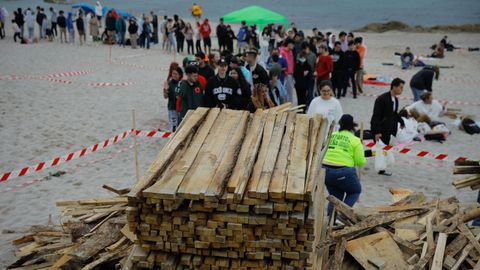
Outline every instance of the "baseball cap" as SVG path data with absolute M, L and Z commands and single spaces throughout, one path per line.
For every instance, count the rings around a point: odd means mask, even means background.
M 254 49 L 256 48 L 251 48 L 245 52 L 247 53 L 245 54 L 250 54 L 257 55 L 258 54 L 258 50 Z
M 352 115 L 348 114 L 345 114 L 340 118 L 339 123 L 341 126 L 353 126 L 351 127 L 357 126 L 357 123 L 355 123 Z
M 197 52 L 195 55 L 195 57 L 197 57 L 203 60 L 205 60 L 205 54 L 202 52 Z
M 223 64 L 224 66 L 228 65 L 227 61 L 223 58 L 221 58 L 218 63 L 218 65 L 222 66 Z

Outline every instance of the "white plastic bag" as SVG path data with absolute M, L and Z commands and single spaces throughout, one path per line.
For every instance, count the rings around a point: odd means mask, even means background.
M 391 166 L 395 163 L 395 159 L 392 151 L 387 151 L 382 149 L 386 146 L 381 140 L 379 140 L 372 149 L 373 152 L 375 152 L 375 170 L 378 171 L 386 170 L 387 166 Z

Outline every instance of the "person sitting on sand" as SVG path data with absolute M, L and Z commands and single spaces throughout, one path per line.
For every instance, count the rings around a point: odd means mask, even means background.
M 436 100 L 433 99 L 433 96 L 431 92 L 426 92 L 421 96 L 420 100 L 417 101 L 406 107 L 406 110 L 409 112 L 413 110 L 415 110 L 420 114 L 424 114 L 430 117 L 433 121 L 438 121 L 440 117 L 444 114 L 445 110 L 445 104 L 442 105 L 441 103 Z
M 434 48 L 434 52 L 430 55 L 430 57 L 435 58 L 444 58 L 444 52 L 445 48 L 444 47 L 441 43 L 439 44 Z
M 405 51 L 404 53 L 400 55 L 401 65 L 402 65 L 402 69 L 407 69 L 411 68 L 413 64 L 414 56 L 411 51 L 410 47 L 406 47 Z

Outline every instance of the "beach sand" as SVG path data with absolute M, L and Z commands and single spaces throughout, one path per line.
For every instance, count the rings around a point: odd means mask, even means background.
M 67 84 L 35 79 L 15 80 L 0 80 L 0 132 L 1 142 L 0 173 L 32 165 L 94 144 L 131 128 L 131 111 L 135 108 L 137 129 L 150 130 L 166 126 L 167 118 L 166 101 L 162 95 L 162 87 L 167 73 L 153 68 L 167 67 L 174 57 L 164 53 L 156 46 L 149 50 L 111 47 L 111 57 L 131 64 L 142 65 L 136 67 L 109 63 L 110 47 L 103 45 L 90 45 L 84 46 L 42 42 L 34 45 L 17 45 L 10 38 L 0 41 L 0 78 L 9 75 L 38 75 L 85 70 L 93 70 L 90 74 L 60 78 L 74 83 Z M 0 194 L 0 229 L 24 228 L 34 224 L 46 224 L 50 213 L 55 223 L 60 223 L 61 217 L 55 205 L 56 201 L 109 196 L 113 195 L 100 187 L 105 183 L 120 188 L 131 187 L 135 182 L 135 166 L 133 150 L 129 147 L 134 143 L 131 137 L 108 148 L 74 161 L 24 177 L 16 178 L 0 184 L 0 189 L 10 188 L 35 179 L 41 179 L 57 171 L 67 171 L 67 174 Z M 429 198 L 456 196 L 461 202 L 474 202 L 477 193 L 467 189 L 457 190 L 451 185 L 453 162 L 396 154 L 396 163 L 391 169 L 393 177 L 378 176 L 374 171 L 373 160 L 369 161 L 362 179 L 363 190 L 357 207 L 387 204 L 391 201 L 388 187 L 402 187 L 424 192 Z M 392 54 L 396 51 L 400 52 L 407 46 L 412 47 L 414 53 L 428 53 L 431 45 L 441 39 L 442 34 L 425 34 L 388 32 L 381 34 L 363 34 L 368 48 L 365 70 L 370 73 L 399 76 L 408 82 L 402 96 L 411 97 L 408 81 L 417 69 L 403 71 L 397 66 L 382 66 L 382 62 L 399 62 Z M 480 52 L 446 52 L 446 58 L 431 63 L 454 65 L 454 69 L 441 69 L 441 80 L 433 82 L 434 95 L 436 99 L 459 100 L 480 103 L 478 88 L 480 81 Z M 444 119 L 452 133 L 445 143 L 428 142 L 412 145 L 412 149 L 424 150 L 456 156 L 464 156 L 474 159 L 480 159 L 480 135 L 471 136 L 451 125 L 452 119 Z M 374 101 L 373 97 L 360 97 L 355 100 L 350 96 L 341 100 L 344 111 L 351 114 L 368 129 Z M 167 140 L 138 137 L 140 173 L 146 170 Z M 0 269 L 14 261 L 14 247 L 9 244 L 19 234 L 0 235 Z M 480 34 L 448 34 L 454 44 L 462 47 L 479 45 Z M 122 87 L 93 87 L 86 84 L 99 82 L 134 82 L 134 85 Z M 452 105 L 453 108 L 461 108 L 464 113 L 480 116 L 480 106 Z M 388 88 L 365 86 L 365 92 L 369 94 L 380 94 Z M 400 100 L 401 107 L 409 103 L 404 100 Z

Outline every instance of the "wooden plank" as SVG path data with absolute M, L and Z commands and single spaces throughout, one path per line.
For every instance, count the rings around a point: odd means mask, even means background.
M 277 116 L 273 111 L 269 111 L 264 128 L 260 147 L 257 159 L 253 168 L 252 174 L 249 180 L 247 187 L 247 196 L 251 198 L 256 198 L 256 193 L 261 174 L 269 149 L 269 147 L 275 125 L 276 120 Z M 281 118 L 281 116 L 278 117 Z
M 479 174 L 466 178 L 454 181 L 454 182 L 451 183 L 458 189 L 474 185 L 478 184 L 480 181 L 480 174 Z
M 194 162 L 178 188 L 177 195 L 181 196 L 181 198 L 190 199 L 200 199 L 205 193 L 217 169 L 220 164 L 228 146 L 228 144 L 232 138 L 235 131 L 238 126 L 243 114 L 241 111 L 238 111 L 223 109 L 220 113 L 197 155 Z
M 207 189 L 205 193 L 205 200 L 213 200 L 217 201 L 223 194 L 225 187 L 227 181 L 231 174 L 236 162 L 236 158 L 237 158 L 241 148 L 242 142 L 245 137 L 246 129 L 249 123 L 249 112 L 243 112 L 239 123 L 225 153 L 224 157 L 221 162 L 214 176 L 212 181 Z
M 130 248 L 128 247 L 124 247 L 120 249 L 120 250 L 112 252 L 108 252 L 103 254 L 97 259 L 91 262 L 83 267 L 82 270 L 92 270 L 96 268 L 98 266 L 102 264 L 115 259 L 116 258 L 121 258 L 127 256 L 128 252 Z
M 457 237 L 448 244 L 445 251 L 446 256 L 454 257 L 467 245 L 468 241 L 468 239 L 464 236 L 462 234 L 458 234 Z
M 468 160 L 456 160 L 455 162 L 454 160 L 454 165 L 457 166 L 480 166 L 480 161 Z
M 473 234 L 467 227 L 464 223 L 460 223 L 457 227 L 462 234 L 469 240 L 471 245 L 480 253 L 480 245 L 478 241 L 479 240 L 475 238 Z
M 395 213 L 384 214 L 372 216 L 368 217 L 356 224 L 334 232 L 332 233 L 332 237 L 335 238 L 343 237 L 347 235 L 357 233 L 366 229 L 372 228 L 377 226 L 397 220 L 405 218 L 412 216 L 418 215 L 425 212 L 425 210 L 414 210 L 412 211 Z
M 204 143 L 208 135 L 220 113 L 220 109 L 212 109 L 208 114 L 204 122 L 200 127 L 185 153 L 180 160 L 173 165 L 171 169 L 167 170 L 159 180 L 152 186 L 144 190 L 143 195 L 147 197 L 153 197 L 161 199 L 175 199 L 177 190 L 193 163 L 200 149 Z
M 305 187 L 305 195 L 307 201 L 312 201 L 312 195 L 313 191 L 318 183 L 324 181 L 324 178 L 319 178 L 323 156 L 322 151 L 322 146 L 325 139 L 325 134 L 327 127 L 327 121 L 323 119 L 318 115 L 313 118 L 313 122 L 311 126 L 313 127 L 312 136 L 309 137 L 310 144 L 309 157 L 309 162 L 307 168 L 307 179 Z
M 283 113 L 277 116 L 275 123 L 271 140 L 268 149 L 265 162 L 264 162 L 259 181 L 255 193 L 256 191 L 255 197 L 262 199 L 268 199 L 268 192 L 273 173 L 278 156 L 280 150 L 285 128 L 286 123 L 288 115 L 287 113 Z
M 456 174 L 480 174 L 480 166 L 471 166 L 469 167 L 458 167 L 454 168 L 453 173 Z
M 438 239 L 437 240 L 437 244 L 434 257 L 433 256 L 433 261 L 432 265 L 431 270 L 442 270 L 443 261 L 445 249 L 447 238 L 447 234 L 443 233 L 439 233 Z
M 238 157 L 237 162 L 227 185 L 227 191 L 234 194 L 234 201 L 239 203 L 242 199 L 253 169 L 261 141 L 267 114 L 261 110 L 257 110 L 254 115 L 252 122 L 247 131 L 246 137 L 242 145 L 242 148 Z
M 450 270 L 457 270 L 462 264 L 468 256 L 471 251 L 474 247 L 471 243 L 470 243 L 466 245 L 461 254 L 454 265 Z M 478 234 L 475 238 L 476 241 L 478 242 L 480 239 L 480 234 Z
M 327 200 L 331 202 L 335 206 L 335 210 L 347 218 L 354 223 L 358 223 L 361 219 L 353 210 L 352 208 L 351 208 L 343 202 L 331 195 L 327 196 Z
M 308 149 L 308 135 L 310 120 L 307 115 L 297 114 L 296 117 L 296 125 L 294 135 L 293 146 L 290 155 L 290 165 L 288 171 L 286 198 L 292 200 L 305 200 L 305 185 L 307 169 Z
M 347 242 L 346 249 L 365 269 L 378 269 L 367 261 L 369 259 L 375 257 L 382 259 L 385 263 L 385 269 L 408 269 L 408 265 L 402 257 L 402 252 L 387 232 L 381 232 L 355 239 Z
M 80 205 L 101 206 L 105 206 L 119 204 L 124 204 L 128 203 L 128 198 L 123 196 L 119 196 L 117 197 L 107 198 L 89 199 L 85 200 L 65 201 L 57 201 L 56 204 L 57 207 L 74 206 Z
M 285 134 L 283 136 L 280 149 L 274 169 L 272 175 L 269 187 L 269 194 L 270 198 L 278 199 L 282 199 L 285 197 L 285 193 L 287 184 L 287 176 L 288 172 L 289 156 L 291 149 L 293 138 L 295 126 L 296 113 L 288 113 L 287 117 Z
M 334 256 L 333 258 L 331 267 L 329 267 L 329 269 L 336 270 L 340 270 L 342 265 L 346 247 L 347 242 L 345 238 L 342 238 L 341 241 L 338 242 L 335 249 Z
M 51 270 L 56 270 L 61 269 L 61 267 L 67 263 L 73 258 L 69 253 L 73 250 L 80 246 L 82 243 L 83 242 L 79 242 L 74 245 L 65 249 L 62 256 L 48 269 Z
M 137 197 L 140 192 L 151 184 L 168 165 L 175 155 L 180 147 L 183 145 L 193 130 L 197 129 L 207 115 L 209 109 L 200 107 L 195 110 L 190 116 L 183 119 L 181 126 L 181 128 L 177 129 L 175 136 L 171 140 L 162 150 L 157 156 L 147 171 L 135 185 L 129 193 L 128 197 Z

